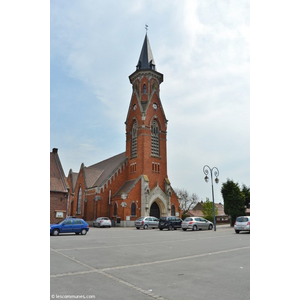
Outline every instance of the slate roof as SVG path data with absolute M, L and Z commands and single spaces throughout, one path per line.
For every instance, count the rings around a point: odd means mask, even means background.
M 55 147 L 51 153 L 50 151 L 50 191 L 61 192 L 67 193 L 68 191 L 67 189 L 68 187 L 65 175 L 58 155 L 57 150 Z
M 107 159 L 95 164 L 88 167 L 84 167 L 84 171 L 86 183 L 87 188 L 89 188 L 97 186 L 102 186 L 113 174 L 127 159 L 125 155 L 126 153 L 124 152 Z
M 136 183 L 140 178 L 136 179 L 135 179 L 127 181 L 123 184 L 120 188 L 113 196 L 113 197 L 117 197 L 122 195 L 123 193 L 128 194 L 133 187 L 134 187 Z
M 156 71 L 156 68 L 153 56 L 150 45 L 149 40 L 147 34 L 146 35 L 144 41 L 139 59 L 136 67 L 138 71 L 139 70 L 146 69 L 151 69 Z

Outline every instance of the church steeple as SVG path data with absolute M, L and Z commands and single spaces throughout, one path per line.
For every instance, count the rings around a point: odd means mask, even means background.
M 155 70 L 156 72 L 156 67 L 151 49 L 148 37 L 146 33 L 140 56 L 136 68 L 138 70 L 148 69 Z

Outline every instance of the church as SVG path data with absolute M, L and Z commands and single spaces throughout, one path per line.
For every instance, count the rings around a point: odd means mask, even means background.
M 160 97 L 160 85 L 163 81 L 163 74 L 158 72 L 151 49 L 147 33 L 146 33 L 139 59 L 134 72 L 128 77 L 132 88 L 132 93 L 125 122 L 126 128 L 126 148 L 124 152 L 87 167 L 82 163 L 78 174 L 70 170 L 67 179 L 70 192 L 68 207 L 68 215 L 92 221 L 99 217 L 109 217 L 118 226 L 133 226 L 135 220 L 141 216 L 154 216 L 158 218 L 162 216 L 181 216 L 178 198 L 171 185 L 167 172 L 167 120 Z

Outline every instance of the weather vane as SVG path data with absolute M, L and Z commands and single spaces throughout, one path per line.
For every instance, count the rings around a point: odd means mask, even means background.
M 148 29 L 148 25 L 147 24 L 145 26 L 146 32 L 147 34 Z

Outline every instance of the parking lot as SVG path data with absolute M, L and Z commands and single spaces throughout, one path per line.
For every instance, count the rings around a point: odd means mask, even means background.
M 237 234 L 228 226 L 217 226 L 217 231 L 199 231 L 165 230 L 161 231 L 157 229 L 139 230 L 132 228 L 91 228 L 85 236 L 72 234 L 68 234 L 50 237 L 50 268 L 51 272 L 50 281 L 50 299 L 134 299 L 141 300 L 158 299 L 162 300 L 191 299 L 221 300 L 250 299 L 250 233 Z

